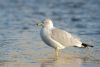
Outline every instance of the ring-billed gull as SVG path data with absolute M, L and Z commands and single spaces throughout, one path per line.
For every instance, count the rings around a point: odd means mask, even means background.
M 58 56 L 59 50 L 62 49 L 66 48 L 67 47 L 73 47 L 71 46 L 80 47 L 85 47 L 83 48 L 90 47 L 94 47 L 91 45 L 87 45 L 89 44 L 83 43 L 81 42 L 80 39 L 73 37 L 70 33 L 63 30 L 57 28 L 53 26 L 53 23 L 51 19 L 46 19 L 41 23 L 43 23 L 42 28 L 40 32 L 41 37 L 44 42 L 49 46 L 54 48 L 56 52 L 56 56 Z

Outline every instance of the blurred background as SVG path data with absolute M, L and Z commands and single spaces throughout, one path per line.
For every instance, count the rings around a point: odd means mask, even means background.
M 69 67 L 74 67 L 76 64 L 76 67 L 99 67 L 100 59 L 100 0 L 0 0 L 0 67 L 64 67 L 68 66 Z M 62 56 L 59 61 L 53 61 L 54 51 L 54 50 L 43 43 L 40 37 L 40 36 L 39 32 L 41 27 L 37 27 L 35 24 L 38 22 L 39 22 L 46 18 L 51 18 L 53 21 L 55 26 L 61 29 L 63 29 L 81 38 L 82 41 L 93 45 L 95 46 L 94 48 L 90 49 L 87 52 L 87 49 L 71 48 L 69 48 L 62 50 Z M 86 56 L 84 54 L 85 54 L 85 53 L 93 57 L 89 57 L 89 58 Z M 86 57 L 84 58 L 79 56 L 83 56 L 83 54 Z M 71 61 L 76 61 L 76 63 L 74 62 Z M 70 64 L 71 64 L 71 66 L 67 65 Z M 70 59 L 69 57 L 70 55 Z

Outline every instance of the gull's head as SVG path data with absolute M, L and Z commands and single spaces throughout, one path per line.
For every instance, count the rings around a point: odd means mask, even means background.
M 51 19 L 44 19 L 43 22 L 43 27 L 46 28 L 50 29 L 53 28 L 53 23 Z

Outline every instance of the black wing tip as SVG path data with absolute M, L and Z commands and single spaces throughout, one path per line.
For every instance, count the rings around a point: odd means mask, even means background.
M 89 47 L 95 47 L 93 45 L 89 45 L 85 43 L 82 43 L 82 45 L 84 48 Z

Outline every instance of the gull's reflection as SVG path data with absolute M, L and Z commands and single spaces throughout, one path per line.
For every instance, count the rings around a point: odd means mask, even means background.
M 64 67 L 68 66 L 75 67 L 76 66 L 77 67 L 81 67 L 82 61 L 82 60 L 79 56 L 75 55 L 65 55 L 58 57 L 56 61 L 55 58 L 51 58 L 43 59 L 41 62 L 41 67 Z

